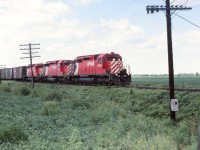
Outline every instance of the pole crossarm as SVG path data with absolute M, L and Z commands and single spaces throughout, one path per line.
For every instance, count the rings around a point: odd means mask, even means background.
M 42 57 L 40 56 L 32 56 L 32 58 L 38 57 Z
M 31 44 L 30 42 L 31 45 L 40 45 L 40 43 Z
M 166 7 L 167 6 L 160 5 L 162 6 L 156 5 L 148 5 L 147 7 L 146 5 L 146 10 L 148 15 L 151 11 L 151 13 L 162 11 L 165 11 L 169 9 Z M 183 7 L 183 5 L 171 5 L 170 8 L 169 7 L 170 11 L 185 10 L 190 10 L 193 8 L 189 7 L 185 7 L 187 6 Z
M 23 48 L 25 49 L 19 49 L 22 50 L 30 50 L 27 48 Z
M 166 12 L 166 16 L 167 30 L 167 36 L 168 54 L 168 61 L 169 79 L 169 94 L 170 98 L 169 102 L 170 106 L 170 116 L 171 120 L 177 121 L 176 120 L 176 114 L 175 110 L 172 110 L 171 103 L 174 99 L 175 101 L 174 84 L 174 76 L 173 59 L 173 52 L 172 39 L 171 22 L 171 11 L 176 12 L 174 11 L 181 10 L 189 10 L 193 9 L 191 7 L 187 7 L 182 5 L 170 5 L 170 0 L 165 0 L 166 4 L 166 6 L 160 5 L 162 6 L 156 5 L 150 5 L 146 6 L 146 8 L 147 14 L 151 13 L 152 14 L 155 12 L 164 11 Z
M 40 52 L 32 52 L 32 54 L 35 54 Z M 21 54 L 31 54 L 28 52 L 24 53 Z
M 18 46 L 25 46 L 29 48 L 22 48 L 19 50 L 26 50 L 27 51 L 28 49 L 28 52 L 22 53 L 23 54 L 27 54 L 30 56 L 26 57 L 22 57 L 19 59 L 24 59 L 29 58 L 30 59 L 31 71 L 32 85 L 33 89 L 34 87 L 34 79 L 33 70 L 33 66 L 32 59 L 36 57 L 42 57 L 40 56 L 34 56 L 32 55 L 37 53 L 39 52 L 34 52 L 31 50 L 39 49 L 41 48 L 36 47 L 34 48 L 31 46 L 35 45 L 33 46 L 37 45 L 41 45 L 38 43 L 34 43 L 36 44 L 27 43 L 29 44 L 23 44 Z
M 30 46 L 27 44 L 21 44 L 18 46 Z
M 20 57 L 20 59 L 24 59 L 29 58 L 31 57 Z
M 31 48 L 32 50 L 37 49 L 41 49 L 39 48 Z

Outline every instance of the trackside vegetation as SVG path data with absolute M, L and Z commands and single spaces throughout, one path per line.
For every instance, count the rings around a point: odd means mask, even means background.
M 164 87 L 168 87 L 169 85 L 168 80 L 168 76 L 158 76 L 160 75 L 154 76 L 140 76 L 134 75 L 132 79 L 134 85 L 141 86 L 149 86 Z M 200 88 L 200 76 L 180 76 L 176 75 L 174 78 L 175 89 L 176 88 Z
M 0 85 L 0 149 L 3 150 L 9 149 L 22 150 L 32 149 L 37 150 L 128 150 L 193 150 L 197 148 L 198 131 L 198 127 L 200 123 L 200 93 L 184 92 L 176 92 L 177 99 L 179 99 L 180 110 L 177 114 L 177 124 L 171 122 L 169 118 L 169 96 L 167 91 L 161 90 L 141 90 L 133 88 L 115 87 L 111 87 L 99 86 L 101 87 L 87 86 L 61 85 L 57 84 L 35 84 L 35 89 L 32 91 L 30 83 L 26 83 L 3 81 Z

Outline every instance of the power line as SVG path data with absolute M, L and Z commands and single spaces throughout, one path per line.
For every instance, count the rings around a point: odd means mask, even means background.
M 103 14 L 101 17 L 106 17 L 111 16 L 111 15 L 120 11 L 123 9 L 124 9 L 131 6 L 133 4 L 137 2 L 138 1 L 140 0 L 129 0 L 128 2 L 121 6 L 111 10 L 111 11 L 108 12 Z M 92 18 L 88 20 L 87 23 L 91 23 L 95 22 L 96 18 L 98 17 L 96 16 L 92 16 L 94 17 L 90 17 Z
M 118 9 L 115 9 L 108 14 L 102 17 L 105 17 L 110 16 L 110 15 L 119 11 L 122 9 L 123 9 L 130 6 L 138 1 L 139 0 L 133 0 L 135 1 L 130 1 L 130 2 L 122 6 L 117 8 Z
M 183 7 L 187 4 L 189 0 L 185 0 L 187 1 L 182 5 Z M 172 15 L 175 14 L 175 11 L 172 13 Z M 171 17 L 173 18 L 171 19 L 173 19 L 175 15 Z M 179 11 L 176 13 L 177 14 L 181 11 Z M 174 2 L 176 0 L 172 1 Z
M 190 21 L 179 15 L 175 13 L 174 12 L 175 15 L 181 18 L 191 24 L 195 26 L 200 29 L 200 26 L 197 25 Z
M 172 4 L 176 1 L 174 0 L 170 3 Z

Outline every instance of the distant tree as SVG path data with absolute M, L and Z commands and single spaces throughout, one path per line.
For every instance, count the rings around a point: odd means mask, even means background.
M 200 75 L 197 71 L 196 74 L 196 76 L 199 76 Z

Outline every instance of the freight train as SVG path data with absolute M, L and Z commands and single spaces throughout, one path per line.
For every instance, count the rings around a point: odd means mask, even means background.
M 118 54 L 113 52 L 109 53 L 106 53 L 90 55 L 80 56 L 77 57 L 73 60 L 61 60 L 49 61 L 45 63 L 33 64 L 32 65 L 9 68 L 0 69 L 0 76 L 1 80 L 9 80 L 26 81 L 30 81 L 33 75 L 34 81 L 39 82 L 57 82 L 69 84 L 88 84 L 111 85 L 130 85 L 131 81 L 130 67 L 124 66 L 123 64 L 122 57 Z

